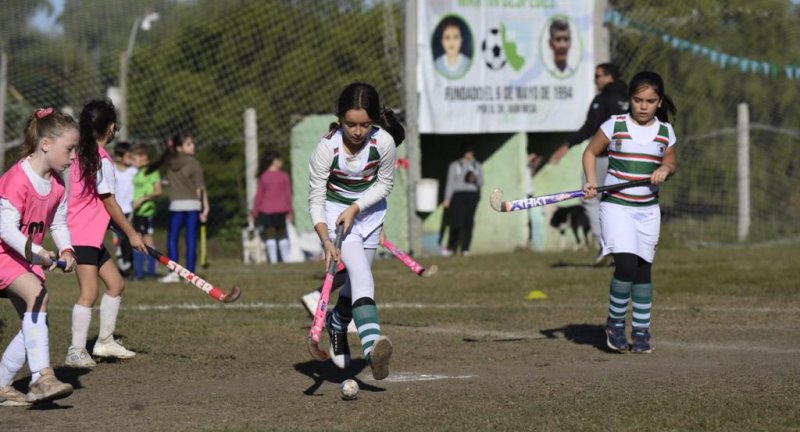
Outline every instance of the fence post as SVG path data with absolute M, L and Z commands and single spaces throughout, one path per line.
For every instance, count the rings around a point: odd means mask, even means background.
M 244 116 L 245 128 L 244 134 L 245 140 L 245 164 L 246 186 L 246 195 L 248 215 L 252 213 L 257 184 L 256 173 L 258 161 L 258 149 L 257 126 L 256 110 L 252 107 L 245 110 Z
M 5 150 L 6 152 L 5 143 L 5 114 L 6 104 L 7 82 L 7 57 L 4 50 L 0 50 L 0 171 L 1 173 L 5 165 Z
M 749 125 L 749 107 L 747 103 L 740 103 L 737 107 L 737 158 L 738 164 L 737 175 L 738 197 L 738 240 L 742 242 L 746 241 L 748 237 L 751 217 L 750 210 L 750 202 L 749 137 L 750 126 Z
M 420 256 L 423 252 L 422 239 L 422 221 L 416 211 L 416 187 L 421 175 L 421 154 L 418 124 L 417 65 L 417 9 L 420 3 L 416 0 L 409 0 L 405 2 L 404 31 L 404 65 L 406 140 L 406 150 L 409 163 L 407 191 L 408 197 L 409 249 Z

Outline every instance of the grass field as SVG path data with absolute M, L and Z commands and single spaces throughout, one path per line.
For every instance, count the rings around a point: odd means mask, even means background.
M 800 244 L 742 248 L 659 250 L 654 271 L 653 354 L 645 355 L 607 353 L 603 332 L 611 268 L 592 269 L 590 253 L 521 253 L 421 261 L 440 265 L 439 275 L 429 279 L 417 278 L 395 260 L 381 260 L 375 266 L 378 299 L 384 331 L 396 346 L 389 379 L 376 383 L 361 358 L 357 340 L 350 338 L 355 359 L 349 371 L 310 360 L 305 343 L 310 320 L 298 302 L 299 296 L 320 283 L 321 264 L 247 266 L 217 257 L 204 276 L 225 288 L 238 284 L 244 293 L 238 303 L 222 307 L 187 284 L 161 285 L 153 281 L 129 283 L 116 332 L 140 355 L 131 361 L 101 363 L 90 373 L 61 367 L 69 340 L 71 307 L 78 293 L 74 275 L 54 274 L 49 278 L 51 351 L 58 376 L 77 387 L 73 396 L 42 408 L 0 408 L 0 431 L 133 430 L 253 431 L 258 430 L 386 430 L 391 431 L 598 430 L 800 430 Z M 9 303 L 0 305 L 0 343 L 4 346 L 20 327 Z M 341 401 L 338 383 L 354 375 L 362 388 L 356 401 Z M 534 288 L 546 292 L 550 299 L 533 302 L 523 299 Z M 27 374 L 15 384 L 27 391 Z M 96 335 L 97 313 L 89 337 Z

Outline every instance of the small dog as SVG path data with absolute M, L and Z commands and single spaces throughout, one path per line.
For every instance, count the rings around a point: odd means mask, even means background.
M 559 207 L 553 214 L 550 221 L 550 226 L 560 231 L 561 237 L 560 250 L 566 249 L 566 231 L 568 228 L 572 230 L 576 242 L 574 248 L 576 250 L 588 250 L 591 241 L 591 226 L 585 210 L 582 206 L 578 205 L 577 206 Z M 583 234 L 583 239 L 580 238 L 579 232 L 582 228 Z
M 243 256 L 243 262 L 247 264 L 251 263 L 256 264 L 267 263 L 267 256 L 265 244 L 261 239 L 260 230 L 251 225 L 247 226 L 243 227 L 241 232 Z

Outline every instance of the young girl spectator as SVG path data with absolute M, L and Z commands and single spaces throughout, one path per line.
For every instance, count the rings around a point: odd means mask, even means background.
M 84 107 L 79 118 L 80 138 L 77 158 L 70 172 L 67 220 L 78 262 L 77 272 L 80 294 L 73 308 L 72 321 L 72 340 L 65 363 L 68 367 L 91 368 L 97 365 L 85 348 L 92 317 L 92 308 L 99 295 L 99 278 L 106 284 L 106 292 L 101 299 L 99 333 L 92 354 L 97 357 L 120 358 L 131 358 L 136 355 L 113 338 L 122 294 L 125 287 L 124 280 L 103 243 L 110 221 L 114 222 L 128 238 L 132 247 L 140 251 L 145 251 L 144 243 L 126 218 L 115 197 L 116 188 L 113 161 L 105 148 L 114 138 L 116 131 L 116 109 L 109 100 L 93 100 Z
M 595 159 L 608 150 L 609 166 L 603 185 L 612 185 L 640 179 L 650 179 L 651 184 L 605 193 L 602 197 L 600 206 L 602 255 L 613 254 L 615 271 L 611 281 L 609 312 L 607 322 L 607 344 L 612 350 L 623 351 L 629 348 L 625 333 L 625 321 L 629 302 L 632 297 L 632 342 L 629 350 L 634 353 L 651 353 L 649 326 L 650 328 L 653 288 L 651 279 L 652 265 L 659 236 L 661 215 L 658 200 L 659 186 L 676 172 L 677 158 L 675 148 L 676 138 L 672 127 L 668 122 L 668 116 L 677 112 L 670 98 L 666 95 L 662 78 L 657 73 L 645 71 L 637 74 L 629 84 L 630 110 L 626 115 L 613 116 L 602 125 L 583 154 L 583 165 L 587 181 L 583 188 L 588 200 L 596 196 L 597 179 Z
M 161 196 L 162 190 L 160 182 L 161 178 L 159 170 L 150 165 L 150 154 L 147 144 L 137 144 L 132 148 L 131 153 L 134 165 L 139 169 L 134 179 L 133 226 L 142 237 L 146 245 L 154 247 L 154 219 L 156 212 L 155 199 Z M 153 278 L 156 274 L 156 262 L 154 258 L 145 253 L 134 252 L 134 271 L 136 278 L 140 279 L 144 277 L 145 271 L 145 261 L 147 264 L 147 274 Z
M 354 83 L 347 86 L 339 96 L 335 112 L 341 126 L 326 135 L 313 152 L 310 161 L 310 180 L 309 207 L 314 228 L 324 246 L 327 264 L 334 258 L 341 258 L 348 270 L 348 281 L 341 290 L 336 307 L 327 315 L 326 326 L 330 339 L 331 358 L 338 367 L 347 367 L 350 355 L 347 339 L 347 328 L 350 321 L 355 320 L 366 361 L 370 363 L 374 379 L 381 380 L 388 376 L 392 345 L 389 339 L 382 335 L 374 293 L 374 282 L 371 270 L 387 208 L 386 198 L 392 190 L 396 156 L 395 143 L 404 140 L 404 130 L 391 111 L 382 108 L 377 91 L 370 84 Z M 343 224 L 345 235 L 340 251 L 334 245 L 335 230 L 338 224 Z
M 292 196 L 291 181 L 287 172 L 282 170 L 283 162 L 278 152 L 269 151 L 264 154 L 258 170 L 258 185 L 251 217 L 261 229 L 262 238 L 266 243 L 267 252 L 271 263 L 279 262 L 278 251 L 280 251 L 280 261 L 286 261 L 289 254 L 289 242 L 286 229 L 287 221 L 291 223 L 293 214 L 292 209 Z
M 195 273 L 196 265 L 196 253 L 199 222 L 206 222 L 209 211 L 208 198 L 205 187 L 202 167 L 195 157 L 196 147 L 192 137 L 176 135 L 168 143 L 167 149 L 157 167 L 163 164 L 170 190 L 169 220 L 168 235 L 168 256 L 179 263 L 179 252 L 178 243 L 182 229 L 186 228 L 186 268 Z M 164 283 L 175 283 L 180 281 L 179 275 L 171 272 L 159 280 Z
M 72 271 L 76 264 L 68 229 L 65 186 L 59 174 L 71 165 L 74 159 L 79 136 L 76 124 L 72 117 L 56 112 L 52 107 L 36 110 L 28 121 L 24 138 L 24 157 L 0 177 L 0 296 L 9 298 L 21 320 L 21 330 L 11 341 L 0 359 L 0 406 L 21 406 L 65 397 L 73 392 L 72 386 L 58 381 L 50 364 L 49 331 L 47 320 L 48 295 L 45 286 L 45 277 L 41 267 L 25 260 L 26 244 L 31 238 L 34 261 L 48 264 L 49 270 L 55 269 L 56 254 L 41 247 L 45 233 L 49 229 L 59 252 L 59 259 L 66 262 L 65 271 Z M 32 375 L 28 395 L 23 395 L 11 386 L 15 376 L 25 365 L 26 359 Z

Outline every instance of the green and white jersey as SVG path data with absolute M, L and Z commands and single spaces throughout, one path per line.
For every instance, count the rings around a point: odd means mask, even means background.
M 396 156 L 395 143 L 391 136 L 381 128 L 374 127 L 364 146 L 355 154 L 349 155 L 344 146 L 342 133 L 340 129 L 331 132 L 322 139 L 311 156 L 309 168 L 310 176 L 309 206 L 313 224 L 326 223 L 324 205 L 326 201 L 348 205 L 355 203 L 362 212 L 386 198 L 392 190 Z
M 676 140 L 673 128 L 669 123 L 661 122 L 656 118 L 653 124 L 646 126 L 641 126 L 630 118 L 629 114 L 612 117 L 601 125 L 601 130 L 611 140 L 608 148 L 609 156 L 608 172 L 604 180 L 604 185 L 611 185 L 649 178 L 654 171 L 659 168 L 667 149 L 675 144 Z M 649 206 L 658 204 L 658 187 L 653 185 L 626 188 L 622 190 L 604 193 L 601 200 L 627 206 Z

